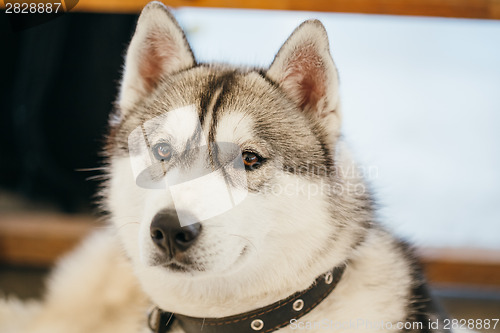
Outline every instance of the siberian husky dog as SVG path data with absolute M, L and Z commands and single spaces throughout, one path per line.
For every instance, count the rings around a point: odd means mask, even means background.
M 268 70 L 197 63 L 180 27 L 165 6 L 153 1 L 142 12 L 126 56 L 123 78 L 106 148 L 108 180 L 103 189 L 103 206 L 109 214 L 109 228 L 99 231 L 60 263 L 49 282 L 47 294 L 41 304 L 11 304 L 0 307 L 0 323 L 16 332 L 60 333 L 83 332 L 217 332 L 362 332 L 391 331 L 423 332 L 444 331 L 444 320 L 431 301 L 423 278 L 411 250 L 377 223 L 373 199 L 342 141 L 338 73 L 330 54 L 327 34 L 322 24 L 315 20 L 306 21 L 295 30 L 281 48 Z

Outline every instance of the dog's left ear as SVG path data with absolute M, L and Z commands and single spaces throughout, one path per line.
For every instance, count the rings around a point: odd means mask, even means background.
M 182 30 L 172 14 L 162 3 L 153 0 L 142 11 L 137 23 L 136 30 L 128 49 L 125 61 L 124 73 L 118 101 L 122 114 L 131 108 L 137 101 L 151 93 L 163 77 L 195 66 L 195 59 L 185 36 Z
M 328 38 L 325 28 L 319 20 L 308 20 L 301 24 L 292 34 L 280 49 L 266 75 L 279 85 L 292 100 L 305 112 L 320 118 L 328 118 L 323 120 L 330 131 L 337 136 L 340 129 L 340 113 L 338 87 L 338 75 L 336 67 L 330 54 Z

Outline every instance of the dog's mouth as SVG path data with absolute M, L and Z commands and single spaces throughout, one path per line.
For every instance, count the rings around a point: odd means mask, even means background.
M 177 272 L 183 273 L 185 272 L 189 272 L 192 270 L 190 269 L 189 269 L 185 266 L 176 262 L 172 262 L 170 263 L 161 265 L 165 268 L 172 271 Z
M 160 254 L 156 253 L 152 258 L 149 265 L 153 267 L 160 267 L 165 269 L 168 271 L 176 273 L 186 273 L 201 272 L 208 271 L 204 265 L 196 260 L 186 255 L 179 256 L 175 256 L 172 258 L 167 258 Z M 223 273 L 237 269 L 242 266 L 250 251 L 248 246 L 244 246 L 240 252 L 240 254 L 235 261 L 226 268 Z
M 172 272 L 186 273 L 194 271 L 198 271 L 200 272 L 205 270 L 203 266 L 198 263 L 194 261 L 188 256 L 184 255 L 180 256 L 175 256 L 172 258 L 167 258 L 164 256 L 156 254 L 151 262 L 151 266 L 155 266 L 164 268 Z
M 191 262 L 179 261 L 175 259 L 169 260 L 162 260 L 160 261 L 156 260 L 150 265 L 156 267 L 160 267 L 170 272 L 179 273 L 184 273 L 201 272 L 205 271 L 204 266 L 197 263 Z

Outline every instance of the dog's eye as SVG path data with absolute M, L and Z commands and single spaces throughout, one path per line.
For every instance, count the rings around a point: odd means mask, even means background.
M 246 170 L 253 170 L 259 167 L 264 159 L 255 153 L 251 152 L 242 152 L 242 157 L 245 167 Z
M 154 145 L 152 150 L 154 155 L 157 160 L 162 161 L 169 161 L 172 155 L 172 149 L 170 145 L 166 143 L 159 143 L 155 145 Z

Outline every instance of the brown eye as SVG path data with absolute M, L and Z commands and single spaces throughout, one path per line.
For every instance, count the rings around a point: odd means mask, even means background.
M 245 167 L 245 169 L 249 170 L 253 170 L 259 167 L 261 164 L 263 160 L 260 156 L 254 153 L 250 152 L 244 152 L 242 153 L 242 157 Z
M 153 146 L 153 154 L 157 160 L 162 161 L 169 161 L 172 155 L 172 149 L 170 145 L 166 143 L 159 143 Z

